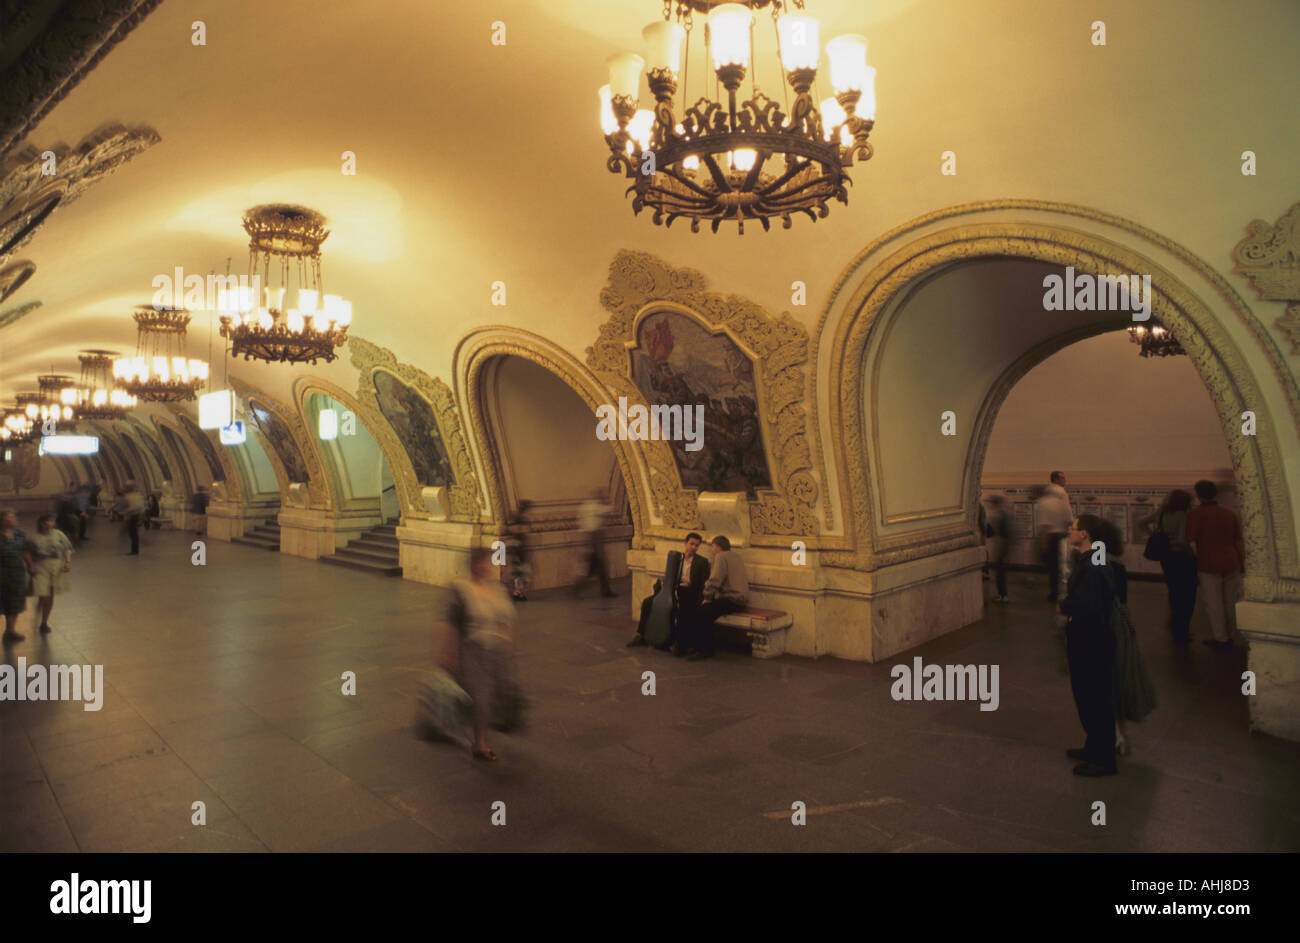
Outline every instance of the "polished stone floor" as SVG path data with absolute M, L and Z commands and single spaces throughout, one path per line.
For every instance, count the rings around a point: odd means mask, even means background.
M 500 762 L 484 765 L 451 746 L 423 742 L 412 735 L 416 679 L 433 663 L 432 628 L 443 591 L 222 542 L 208 542 L 206 567 L 193 566 L 187 535 L 150 534 L 141 557 L 126 557 L 103 524 L 75 563 L 71 593 L 57 600 L 47 640 L 21 624 L 29 638 L 6 649 L 6 661 L 103 664 L 106 690 L 102 711 L 86 713 L 78 703 L 0 702 L 0 849 L 7 851 L 620 851 L 645 850 L 758 851 L 1300 851 L 1300 815 L 1293 791 L 1300 778 L 1300 746 L 1248 733 L 1248 706 L 1237 690 L 1245 653 L 1218 654 L 1199 644 L 1176 652 L 1162 635 L 1163 588 L 1137 583 L 1131 602 L 1162 706 L 1132 733 L 1136 748 L 1115 779 L 1085 780 L 1072 776 L 1062 749 L 1082 740 L 1065 676 L 1062 640 L 1032 574 L 1017 577 L 1010 606 L 991 606 L 982 622 L 880 665 L 794 658 L 757 661 L 733 652 L 697 664 L 622 645 L 631 634 L 627 586 L 612 600 L 553 594 L 521 605 L 520 673 L 534 705 L 527 733 L 494 737 Z M 982 713 L 975 702 L 894 702 L 889 668 L 916 655 L 929 663 L 1000 664 L 1001 707 Z M 645 668 L 657 672 L 657 695 L 640 694 Z M 1106 826 L 1089 824 L 1095 800 L 1106 802 Z M 357 695 L 340 694 L 344 671 L 356 672 Z M 794 801 L 807 804 L 806 826 L 789 821 Z M 195 801 L 206 803 L 206 826 L 190 824 Z M 491 824 L 492 804 L 506 803 L 506 826 Z

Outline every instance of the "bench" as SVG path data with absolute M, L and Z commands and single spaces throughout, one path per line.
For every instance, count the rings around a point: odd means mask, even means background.
M 719 639 L 748 645 L 753 656 L 757 658 L 772 658 L 784 653 L 786 634 L 793 621 L 789 613 L 773 610 L 754 608 L 746 608 L 717 618 L 715 623 Z

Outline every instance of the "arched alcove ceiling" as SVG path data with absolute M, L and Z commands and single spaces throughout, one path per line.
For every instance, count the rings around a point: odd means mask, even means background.
M 1110 273 L 1150 273 L 1152 316 L 1171 330 L 1205 382 L 1225 433 L 1240 494 L 1247 567 L 1246 592 L 1251 599 L 1300 598 L 1300 572 L 1290 489 L 1283 472 L 1280 443 L 1292 434 L 1290 386 L 1271 389 L 1275 412 L 1262 386 L 1273 378 L 1251 373 L 1236 342 L 1243 326 L 1258 332 L 1258 323 L 1223 280 L 1183 248 L 1125 220 L 1079 207 L 1011 201 L 955 207 L 905 226 L 872 243 L 844 273 L 824 317 L 817 356 L 827 362 L 827 384 L 817 401 L 818 412 L 844 433 L 834 446 L 835 460 L 822 468 L 841 482 L 847 534 L 830 544 L 853 549 L 825 557 L 830 564 L 871 568 L 968 546 L 975 541 L 973 523 L 980 470 L 993 420 L 1010 387 L 1031 368 L 1058 349 L 1109 325 L 1087 324 L 1051 335 L 1007 366 L 980 404 L 965 461 L 949 463 L 950 470 L 961 469 L 966 484 L 959 490 L 966 513 L 937 514 L 935 524 L 904 533 L 882 513 L 880 463 L 873 464 L 870 398 L 874 371 L 893 356 L 888 338 L 914 292 L 955 265 L 989 257 L 1040 261 L 1095 277 Z M 1246 407 L 1257 412 L 1264 426 L 1256 435 L 1241 435 L 1240 416 Z M 1113 327 L 1132 320 L 1111 315 Z M 937 387 L 954 386 L 941 374 Z M 951 218 L 968 216 L 955 226 Z M 906 346 L 897 351 L 906 360 Z
M 301 202 L 323 212 L 332 224 L 322 260 L 326 285 L 354 301 L 354 330 L 432 376 L 448 377 L 451 353 L 464 332 L 496 322 L 539 332 L 580 358 L 602 318 L 597 302 L 612 254 L 626 246 L 705 273 L 716 291 L 740 293 L 811 328 L 831 281 L 857 248 L 899 223 L 944 205 L 1009 193 L 1108 207 L 1173 235 L 1223 271 L 1250 218 L 1272 218 L 1294 202 L 1294 177 L 1279 173 L 1242 178 L 1228 157 L 1205 149 L 1202 115 L 1214 112 L 1218 137 L 1276 156 L 1295 153 L 1295 122 L 1259 118 L 1293 111 L 1293 43 L 1300 30 L 1300 5 L 1263 4 L 1248 11 L 1211 0 L 1154 0 L 1126 9 L 1108 47 L 1093 47 L 1087 24 L 1064 5 L 1043 5 L 1023 31 L 1006 29 L 1025 6 L 1018 0 L 960 3 L 809 0 L 825 36 L 864 31 L 879 75 L 874 158 L 854 171 L 848 207 L 835 203 L 825 221 L 798 220 L 790 231 L 691 235 L 681 223 L 668 230 L 632 213 L 624 180 L 607 172 L 595 105 L 609 53 L 641 47 L 641 27 L 662 15 L 659 0 L 599 4 L 586 0 L 506 0 L 498 11 L 472 3 L 388 0 L 380 17 L 358 5 L 230 0 L 196 12 L 186 3 L 162 3 L 87 73 L 26 138 L 38 151 L 58 141 L 74 144 L 107 121 L 156 127 L 161 140 L 51 217 L 21 253 L 37 265 L 37 275 L 5 303 L 7 309 L 40 298 L 43 307 L 0 331 L 6 362 L 1 399 L 51 368 L 75 373 L 77 348 L 135 349 L 130 306 L 150 301 L 153 279 L 182 265 L 187 274 L 245 268 L 247 242 L 239 214 L 258 202 Z M 240 360 L 229 370 L 285 403 L 298 370 Z M 780 100 L 767 14 L 757 30 L 759 85 Z M 354 64 L 355 68 L 315 70 L 304 87 L 299 61 L 282 53 L 286 36 L 321 60 Z M 1160 159 L 1132 143 L 1132 127 L 1159 114 Z M 264 128 L 247 148 L 215 145 L 229 128 Z M 190 346 L 206 355 L 211 318 L 200 313 L 191 327 Z M 309 107 L 288 107 L 267 89 L 301 89 Z M 508 305 L 491 306 L 491 285 L 499 279 L 508 286 Z M 945 149 L 956 152 L 958 175 L 938 173 Z M 194 20 L 205 23 L 207 46 L 189 45 Z M 494 19 L 506 24 L 506 46 L 490 44 Z M 794 281 L 807 283 L 807 306 L 790 301 Z M 344 150 L 356 156 L 356 176 L 341 174 Z M 311 368 L 350 389 L 354 379 Z

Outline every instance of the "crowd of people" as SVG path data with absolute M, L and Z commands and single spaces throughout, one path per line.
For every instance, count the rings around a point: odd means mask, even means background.
M 1136 635 L 1127 607 L 1127 572 L 1120 560 L 1124 551 L 1123 536 L 1115 525 L 1093 514 L 1074 515 L 1063 472 L 1053 472 L 1047 485 L 1034 494 L 1038 555 L 1048 580 L 1048 599 L 1064 622 L 1072 692 L 1086 737 L 1084 746 L 1066 751 L 1077 763 L 1074 772 L 1085 777 L 1116 774 L 1116 758 L 1131 751 L 1125 723 L 1142 719 L 1155 707 L 1155 695 L 1137 647 Z M 1205 479 L 1195 484 L 1196 507 L 1189 492 L 1174 488 L 1143 525 L 1152 528 L 1143 556 L 1161 564 L 1169 602 L 1169 629 L 1175 646 L 1191 642 L 1191 622 L 1199 589 L 1213 636 L 1204 643 L 1220 652 L 1231 649 L 1244 560 L 1241 528 L 1236 513 L 1218 504 L 1216 484 Z M 989 543 L 988 557 L 996 583 L 995 602 L 1008 602 L 1007 573 L 1014 526 L 1003 496 L 991 497 L 989 515 L 981 508 L 980 531 Z

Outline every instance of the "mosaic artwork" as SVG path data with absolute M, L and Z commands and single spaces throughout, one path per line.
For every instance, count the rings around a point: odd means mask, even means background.
M 205 433 L 191 420 L 185 416 L 178 416 L 179 420 L 204 457 L 214 482 L 225 481 L 225 474 L 214 446 Z
M 412 388 L 387 371 L 377 370 L 372 375 L 380 410 L 395 432 L 411 462 L 418 480 L 424 487 L 450 486 L 455 480 L 448 454 L 441 437 L 433 411 L 428 402 Z
M 139 430 L 139 438 L 155 461 L 163 476 L 164 480 L 172 481 L 172 473 L 168 463 L 157 441 L 145 431 Z
M 753 363 L 728 336 L 711 334 L 688 317 L 671 313 L 658 313 L 643 320 L 638 335 L 638 347 L 632 351 L 632 378 L 650 405 L 704 405 L 704 436 L 702 449 L 688 452 L 685 441 L 670 442 L 684 487 L 713 492 L 745 492 L 752 498 L 757 490 L 772 487 L 761 435 Z
M 248 405 L 259 432 L 268 441 L 284 468 L 290 483 L 307 483 L 310 479 L 305 463 L 288 427 L 279 415 L 257 401 L 250 398 Z

